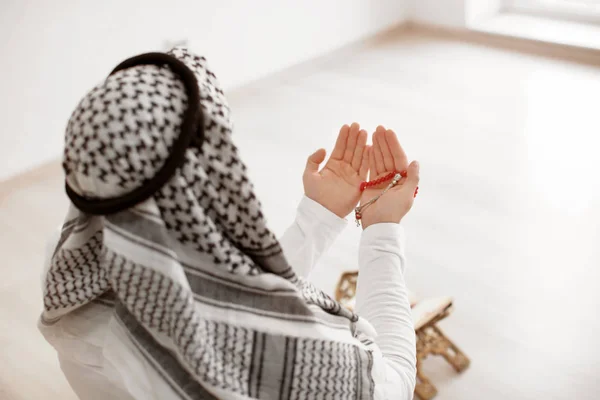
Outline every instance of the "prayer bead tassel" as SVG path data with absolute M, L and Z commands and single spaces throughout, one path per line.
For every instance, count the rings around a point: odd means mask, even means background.
M 369 206 L 379 199 L 385 193 L 399 182 L 401 178 L 401 173 L 394 173 L 392 182 L 390 182 L 386 188 L 379 194 L 367 202 L 355 208 L 355 219 L 358 227 L 360 226 L 360 222 L 362 218 L 362 211 Z

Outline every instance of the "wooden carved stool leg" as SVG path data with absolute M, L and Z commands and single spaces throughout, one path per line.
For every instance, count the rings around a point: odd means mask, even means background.
M 430 327 L 437 338 L 438 347 L 437 345 L 435 353 L 443 356 L 446 360 L 457 372 L 461 372 L 468 368 L 470 361 L 468 357 L 451 341 L 443 333 L 436 325 Z
M 422 400 L 430 400 L 437 395 L 437 390 L 436 388 L 425 375 L 422 368 L 422 362 L 428 355 L 430 351 L 428 344 L 422 334 L 417 333 L 417 382 L 415 388 L 415 394 Z
M 356 293 L 356 289 L 358 276 L 358 271 L 349 271 L 342 274 L 336 288 L 335 299 L 347 308 L 352 309 L 350 303 L 354 298 Z
M 423 373 L 418 361 L 417 370 L 417 382 L 415 388 L 415 394 L 422 400 L 430 400 L 434 398 L 437 394 L 437 390 L 436 388 Z

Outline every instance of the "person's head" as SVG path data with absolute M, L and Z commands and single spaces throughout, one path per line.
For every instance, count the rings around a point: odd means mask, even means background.
M 106 79 L 85 96 L 72 115 L 67 128 L 63 163 L 69 196 L 77 208 L 91 215 L 114 214 L 149 202 L 156 205 L 171 235 L 181 244 L 209 254 L 212 258 L 230 269 L 255 270 L 256 266 L 240 249 L 258 251 L 277 242 L 267 228 L 251 183 L 246 177 L 244 165 L 232 140 L 232 127 L 227 100 L 215 76 L 208 67 L 205 59 L 182 49 L 177 49 L 168 54 L 154 54 L 139 56 L 124 62 Z M 211 233 L 211 241 L 202 236 Z

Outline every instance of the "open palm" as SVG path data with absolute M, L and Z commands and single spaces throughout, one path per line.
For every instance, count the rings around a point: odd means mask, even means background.
M 317 202 L 340 217 L 344 217 L 350 213 L 358 203 L 361 193 L 359 189 L 362 181 L 366 180 L 368 169 L 368 163 L 370 148 L 366 145 L 368 133 L 360 128 L 359 123 L 354 123 L 350 126 L 345 125 L 341 128 L 333 151 L 325 166 L 319 172 L 319 165 L 324 161 L 326 154 L 325 149 L 319 149 L 308 158 L 307 165 L 303 177 L 303 182 L 306 196 Z
M 362 225 L 365 230 L 371 224 L 386 222 L 399 223 L 412 206 L 419 179 L 419 164 L 414 160 L 409 166 L 407 157 L 399 142 L 395 133 L 391 130 L 386 130 L 383 126 L 379 126 L 373 136 L 373 145 L 369 155 L 369 180 L 375 180 L 393 172 L 407 171 L 407 177 L 400 180 L 397 185 L 392 188 L 375 202 L 364 209 L 361 214 Z M 379 185 L 368 188 L 362 193 L 361 204 L 365 204 L 380 193 L 391 181 L 387 181 Z

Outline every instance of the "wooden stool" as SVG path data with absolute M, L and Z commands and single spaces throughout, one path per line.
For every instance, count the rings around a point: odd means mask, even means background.
M 414 393 L 423 400 L 431 400 L 437 393 L 437 389 L 424 374 L 422 367 L 423 360 L 430 355 L 442 356 L 457 372 L 462 372 L 469 366 L 470 360 L 452 341 L 448 339 L 436 324 L 450 314 L 452 310 L 452 299 L 448 297 L 440 297 L 417 302 L 411 299 L 411 312 L 416 333 L 417 361 L 417 382 Z M 350 309 L 354 309 L 356 286 L 359 271 L 350 271 L 342 274 L 338 283 L 335 296 L 336 300 Z

